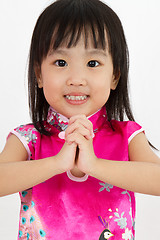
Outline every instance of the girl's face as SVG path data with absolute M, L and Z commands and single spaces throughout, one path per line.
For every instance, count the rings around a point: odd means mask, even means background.
M 106 50 L 100 49 L 95 49 L 89 41 L 88 48 L 85 48 L 84 40 L 85 39 L 81 38 L 75 47 L 67 48 L 64 46 L 60 47 L 56 50 L 50 51 L 46 58 L 43 60 L 40 73 L 38 74 L 39 78 L 38 83 L 39 87 L 43 89 L 45 97 L 50 106 L 51 106 L 58 112 L 69 118 L 74 115 L 80 114 L 84 114 L 88 116 L 92 114 L 98 110 L 105 104 L 109 97 L 111 88 L 113 91 L 116 87 L 118 82 L 114 77 L 113 72 L 113 68 L 112 59 L 107 48 Z

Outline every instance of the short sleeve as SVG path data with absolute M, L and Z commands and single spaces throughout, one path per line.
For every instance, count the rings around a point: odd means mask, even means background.
M 142 126 L 141 126 L 137 123 L 133 121 L 128 121 L 127 128 L 128 141 L 128 145 L 134 137 L 138 134 L 142 132 L 144 132 L 144 130 Z
M 29 125 L 22 125 L 18 127 L 11 131 L 7 138 L 8 139 L 11 134 L 13 134 L 18 137 L 19 140 L 21 141 L 25 148 L 28 154 L 28 160 L 33 159 L 34 159 L 35 153 L 35 145 L 38 140 L 38 136 L 40 133 L 36 130 L 32 124 L 27 124 Z

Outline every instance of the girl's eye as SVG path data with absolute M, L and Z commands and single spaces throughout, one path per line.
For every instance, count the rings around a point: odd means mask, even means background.
M 66 61 L 64 60 L 58 60 L 55 62 L 55 66 L 56 65 L 60 67 L 64 67 L 68 65 Z
M 87 66 L 91 67 L 95 67 L 99 66 L 99 62 L 95 60 L 92 60 L 88 62 Z

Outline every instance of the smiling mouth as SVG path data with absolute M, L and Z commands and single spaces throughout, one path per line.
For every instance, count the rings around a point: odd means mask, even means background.
M 88 95 L 83 95 L 79 96 L 81 95 L 76 96 L 72 95 L 65 95 L 65 98 L 69 100 L 76 101 L 82 101 L 87 99 L 88 97 Z

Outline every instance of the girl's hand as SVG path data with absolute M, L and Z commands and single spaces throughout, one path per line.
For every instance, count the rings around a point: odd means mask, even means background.
M 70 118 L 68 128 L 66 129 L 65 136 L 66 142 L 70 145 L 75 144 L 78 148 L 78 153 L 75 160 L 75 164 L 76 164 L 79 170 L 85 173 L 89 173 L 93 167 L 94 167 L 97 160 L 97 158 L 95 155 L 93 147 L 93 140 L 92 140 L 94 135 L 93 132 L 93 126 L 91 122 L 89 121 L 85 115 L 77 115 Z
M 59 153 L 55 156 L 54 157 L 55 161 L 56 161 L 59 174 L 70 170 L 74 168 L 75 164 L 75 160 L 77 144 L 73 142 L 74 143 L 69 144 L 66 142 L 65 142 L 62 148 Z

